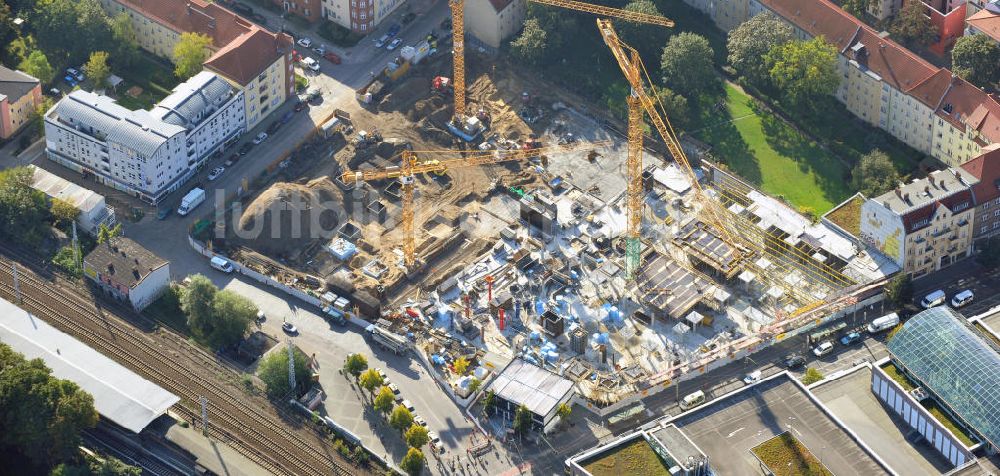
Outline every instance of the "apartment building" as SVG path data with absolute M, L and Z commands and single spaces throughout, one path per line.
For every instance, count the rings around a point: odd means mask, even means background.
M 243 93 L 211 72 L 202 72 L 176 88 L 173 93 L 150 111 L 125 109 L 108 97 L 81 90 L 74 91 L 61 100 L 45 115 L 46 151 L 50 159 L 82 174 L 94 176 L 100 183 L 133 195 L 148 203 L 156 204 L 190 178 L 212 153 L 223 148 L 246 130 Z
M 473 40 L 495 50 L 500 48 L 501 44 L 519 32 L 524 24 L 527 11 L 527 2 L 523 0 L 465 0 L 464 7 L 466 33 L 471 36 Z
M 39 80 L 25 73 L 7 68 L 0 65 L 0 141 L 12 136 L 30 121 L 31 116 L 42 99 L 41 89 Z
M 754 15 L 770 12 L 790 23 L 798 40 L 822 36 L 839 50 L 838 68 L 842 78 L 836 96 L 857 117 L 888 132 L 903 142 L 920 151 L 931 155 L 949 166 L 956 166 L 978 155 L 984 146 L 1000 142 L 1000 104 L 995 97 L 953 75 L 947 69 L 936 67 L 850 15 L 828 0 L 803 2 L 795 0 L 747 0 L 746 17 L 738 17 L 741 8 L 720 6 L 728 2 L 699 0 L 684 0 L 689 4 L 710 15 L 721 29 L 738 25 Z M 719 11 L 731 13 L 719 20 Z
M 171 58 L 174 46 L 183 32 L 197 32 L 212 38 L 212 53 L 205 63 L 205 68 L 217 74 L 244 93 L 247 129 L 252 129 L 289 97 L 294 94 L 293 62 L 291 58 L 292 38 L 285 33 L 273 33 L 214 3 L 204 0 L 100 0 L 110 17 L 124 12 L 132 21 L 140 47 L 159 56 Z
M 322 4 L 321 0 L 272 0 L 273 4 L 282 8 L 284 12 L 298 16 L 310 22 L 314 22 L 322 18 Z
M 960 166 L 979 181 L 972 188 L 976 206 L 974 214 L 973 240 L 981 240 L 1000 235 L 1000 144 L 992 144 L 984 149 L 984 153 Z
M 139 312 L 168 290 L 170 281 L 169 262 L 161 258 L 128 238 L 116 237 L 103 244 L 97 246 L 83 260 L 83 273 L 109 296 L 122 302 L 127 302 Z
M 322 0 L 322 16 L 326 19 L 360 34 L 367 34 L 376 29 L 379 24 L 399 7 L 404 4 L 406 0 Z
M 950 168 L 946 170 L 932 172 L 924 179 L 914 180 L 878 197 L 866 200 L 861 209 L 860 226 L 860 238 L 875 247 L 902 267 L 903 271 L 915 278 L 946 267 L 971 254 L 973 240 L 974 206 L 973 187 L 979 182 L 974 176 L 962 168 Z
M 1000 45 L 1000 1 L 993 1 L 966 19 L 965 35 L 982 34 L 986 35 Z

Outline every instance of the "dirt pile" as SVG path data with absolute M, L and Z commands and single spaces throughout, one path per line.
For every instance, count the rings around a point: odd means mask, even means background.
M 292 183 L 278 182 L 263 192 L 249 204 L 237 223 L 236 235 L 245 246 L 265 254 L 294 259 L 298 253 L 316 239 L 332 237 L 339 223 L 337 211 L 342 205 L 343 197 L 333 182 L 324 177 L 310 181 L 303 185 Z

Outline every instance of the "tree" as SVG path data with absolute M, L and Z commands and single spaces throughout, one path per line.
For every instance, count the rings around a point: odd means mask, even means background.
M 401 405 L 396 405 L 390 416 L 389 422 L 392 427 L 395 428 L 401 432 L 410 427 L 413 422 L 413 417 L 409 410 Z
M 537 64 L 546 56 L 547 46 L 547 32 L 540 27 L 538 19 L 530 18 L 525 21 L 524 27 L 521 33 L 511 44 L 512 51 L 515 56 L 526 63 L 533 64 Z
M 459 357 L 454 361 L 453 366 L 454 370 L 457 375 L 464 375 L 468 369 L 470 364 L 468 360 L 464 357 Z
M 59 198 L 53 198 L 50 205 L 50 213 L 52 214 L 54 221 L 54 226 L 57 226 L 62 223 L 71 223 L 79 216 L 80 210 L 72 204 Z
M 813 367 L 808 367 L 801 381 L 805 385 L 809 385 L 824 379 L 823 374 Z
M 373 398 L 375 390 L 383 385 L 384 380 L 379 372 L 374 369 L 369 369 L 360 375 L 359 382 L 360 386 L 369 392 L 369 393 Z
M 38 49 L 38 47 L 32 35 L 27 35 L 16 38 L 7 45 L 3 52 L 7 64 L 19 64 L 25 60 L 31 54 L 29 53 Z
M 95 88 L 100 88 L 104 86 L 111 72 L 108 62 L 108 53 L 103 51 L 94 51 L 90 56 L 83 69 L 92 82 Z
M 860 19 L 867 13 L 870 4 L 870 0 L 843 0 L 842 8 L 853 16 Z
M 913 298 L 913 284 L 910 275 L 902 272 L 900 272 L 893 277 L 884 287 L 884 291 L 886 298 L 896 306 L 901 307 L 909 303 Z
M 386 386 L 382 386 L 378 393 L 373 400 L 373 408 L 380 413 L 387 415 L 392 411 L 394 403 L 395 396 L 390 388 Z
M 615 20 L 615 26 L 622 40 L 636 48 L 639 52 L 641 57 L 655 57 L 659 52 L 660 46 L 666 44 L 668 38 L 671 33 L 670 29 L 660 26 L 622 20 Z M 631 12 L 640 13 L 657 16 L 663 16 L 654 2 L 650 0 L 633 0 L 625 5 L 624 10 Z
M 182 33 L 178 42 L 174 47 L 172 58 L 175 65 L 175 75 L 182 80 L 188 79 L 201 71 L 203 66 L 204 61 L 208 58 L 208 49 L 212 43 L 211 38 L 204 34 L 188 32 L 189 33 Z
M 419 424 L 414 423 L 405 431 L 404 438 L 408 446 L 412 448 L 421 448 L 428 443 L 429 438 L 427 429 Z
M 357 380 L 363 371 L 368 368 L 367 360 L 363 354 L 355 353 L 347 356 L 343 369 L 345 373 L 353 376 Z
M 44 118 L 46 113 L 51 109 L 54 104 L 53 98 L 44 95 L 31 113 L 29 119 L 30 127 L 36 135 L 40 137 L 44 135 Z
M 15 25 L 14 26 L 13 17 L 10 8 L 6 3 L 0 3 L 0 45 L 8 45 L 18 37 L 18 32 Z
M 110 228 L 103 224 L 99 225 L 98 232 L 97 243 L 102 244 L 108 242 L 116 237 L 121 236 L 122 232 L 121 223 L 119 223 L 114 226 Z
M 418 448 L 410 448 L 407 453 L 400 462 L 400 467 L 410 475 L 412 476 L 419 475 L 423 468 L 425 462 L 423 453 Z
M 889 29 L 895 39 L 910 46 L 926 46 L 935 41 L 938 35 L 938 28 L 930 20 L 925 11 L 926 7 L 921 1 L 905 2 Z
M 267 393 L 274 398 L 286 395 L 290 392 L 288 373 L 288 356 L 287 347 L 279 346 L 261 360 L 256 373 L 265 384 Z M 308 388 L 310 372 L 307 356 L 297 348 L 293 349 L 297 396 Z
M 19 64 L 18 69 L 40 80 L 43 84 L 47 84 L 51 83 L 55 76 L 55 72 L 44 53 L 40 50 L 34 50 Z
M 188 285 L 184 287 L 180 298 L 181 308 L 187 317 L 187 323 L 192 332 L 197 339 L 205 338 L 201 331 L 210 328 L 213 315 L 212 303 L 219 290 L 208 278 L 200 274 L 192 275 Z
M 806 41 L 790 41 L 772 48 L 764 57 L 773 84 L 780 90 L 797 106 L 804 107 L 821 104 L 820 99 L 833 94 L 839 85 L 840 77 L 837 71 L 837 49 L 822 37 L 822 35 Z
M 852 171 L 852 184 L 854 188 L 868 197 L 875 197 L 895 188 L 901 179 L 899 175 L 887 154 L 876 149 L 863 156 Z
M 8 463 L 25 457 L 36 470 L 23 472 L 32 474 L 74 457 L 78 454 L 81 430 L 95 427 L 99 416 L 94 407 L 92 396 L 81 389 L 73 382 L 53 377 L 50 370 L 41 359 L 28 360 L 5 344 L 0 343 L 0 420 L 3 424 L 4 431 L 0 431 L 0 451 L 11 459 Z
M 212 312 L 211 327 L 202 329 L 201 332 L 205 333 L 206 343 L 213 348 L 221 348 L 236 344 L 243 339 L 250 327 L 251 323 L 255 321 L 258 310 L 257 306 L 250 300 L 229 290 L 223 290 L 216 293 L 212 301 Z
M 557 409 L 557 414 L 560 418 L 564 420 L 568 419 L 572 412 L 572 407 L 566 403 L 561 403 Z
M 661 67 L 664 84 L 683 95 L 690 96 L 698 96 L 718 82 L 713 61 L 714 53 L 707 39 L 694 33 L 684 32 L 670 38 L 663 50 L 661 57 Z
M 980 34 L 960 37 L 956 42 L 952 52 L 953 71 L 962 78 L 980 87 L 987 87 L 991 83 L 1000 79 L 1000 46 L 985 35 Z
M 58 59 L 57 63 L 65 61 L 71 64 L 79 64 L 85 61 L 91 52 L 114 42 L 108 17 L 98 0 L 38 0 L 31 18 L 31 24 L 39 44 L 46 53 Z
M 61 247 L 52 259 L 52 263 L 65 271 L 71 275 L 77 277 L 81 277 L 82 273 L 78 259 L 78 254 L 74 252 L 74 247 L 70 245 Z
M 33 178 L 33 171 L 26 167 L 17 167 L 0 171 L 0 236 L 22 244 L 36 244 L 46 235 L 45 224 L 48 212 L 48 208 L 44 194 L 32 188 Z
M 482 382 L 479 378 L 474 378 L 470 381 L 469 386 L 470 394 L 474 394 L 475 393 L 481 388 Z
M 49 473 L 49 476 L 142 476 L 142 467 L 127 465 L 120 460 L 110 456 L 103 456 L 103 460 L 93 456 L 87 455 L 84 462 L 81 464 L 72 465 L 64 463 L 57 466 Z
M 753 17 L 729 32 L 727 46 L 729 64 L 741 75 L 751 82 L 758 85 L 764 85 L 770 78 L 768 69 L 762 60 L 768 52 L 777 46 L 787 43 L 793 39 L 792 26 L 770 13 L 764 13 Z
M 488 414 L 492 409 L 495 404 L 495 394 L 492 390 L 485 392 L 482 402 L 483 410 L 482 410 L 484 414 Z
M 532 422 L 532 414 L 526 405 L 522 404 L 516 409 L 512 425 L 513 429 L 519 433 L 522 433 L 530 430 Z
M 685 97 L 678 94 L 666 87 L 661 87 L 656 89 L 655 94 L 655 98 L 662 106 L 665 113 L 675 128 L 683 129 L 689 124 L 691 115 L 689 113 L 688 101 Z

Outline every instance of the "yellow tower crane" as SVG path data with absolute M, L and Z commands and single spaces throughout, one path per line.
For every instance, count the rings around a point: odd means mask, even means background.
M 412 266 L 415 262 L 415 246 L 413 198 L 415 175 L 429 173 L 444 174 L 448 169 L 476 166 L 489 165 L 512 161 L 530 160 L 546 154 L 565 153 L 609 145 L 611 141 L 599 141 L 595 142 L 536 148 L 529 147 L 510 150 L 495 150 L 470 152 L 463 156 L 463 152 L 454 150 L 434 151 L 403 151 L 400 155 L 401 165 L 379 169 L 359 171 L 345 171 L 340 178 L 346 183 L 367 182 L 389 179 L 399 179 L 402 186 L 402 222 L 404 238 L 404 261 L 407 266 Z M 420 161 L 418 156 L 432 156 L 436 158 Z
M 786 317 L 794 317 L 838 298 L 837 292 L 856 285 L 854 281 L 828 265 L 813 260 L 808 254 L 741 217 L 731 214 L 720 201 L 707 196 L 701 186 L 672 126 L 667 118 L 663 107 L 655 97 L 655 90 L 637 51 L 619 38 L 611 22 L 606 19 L 598 19 L 597 24 L 603 39 L 616 59 L 631 88 L 627 101 L 629 114 L 627 170 L 629 183 L 627 195 L 628 223 L 627 269 L 635 270 L 638 265 L 639 229 L 642 207 L 641 170 L 642 134 L 641 124 L 645 113 L 664 141 L 672 157 L 679 165 L 691 183 L 696 197 L 701 205 L 703 218 L 736 253 L 736 260 L 749 264 L 749 256 L 754 255 L 766 256 L 773 266 L 772 270 L 756 269 L 761 278 L 782 289 L 800 305 Z M 797 271 L 836 291 L 827 297 L 814 296 L 800 286 L 792 285 L 785 280 L 793 271 Z M 722 189 L 723 198 L 732 193 Z
M 454 111 L 455 117 L 460 119 L 465 117 L 466 103 L 466 91 L 464 55 L 464 0 L 449 0 L 452 18 L 453 38 L 453 71 Z M 590 13 L 604 17 L 612 17 L 634 22 L 652 24 L 667 27 L 674 27 L 673 21 L 663 17 L 586 3 L 573 0 L 528 0 L 536 3 Z

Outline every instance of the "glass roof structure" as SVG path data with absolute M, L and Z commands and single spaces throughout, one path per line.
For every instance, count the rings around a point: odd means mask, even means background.
M 946 306 L 940 306 L 921 312 L 909 319 L 889 341 L 887 347 L 894 358 L 918 384 L 934 395 L 955 414 L 996 447 L 1000 440 L 1000 348 L 972 327 L 965 318 Z

